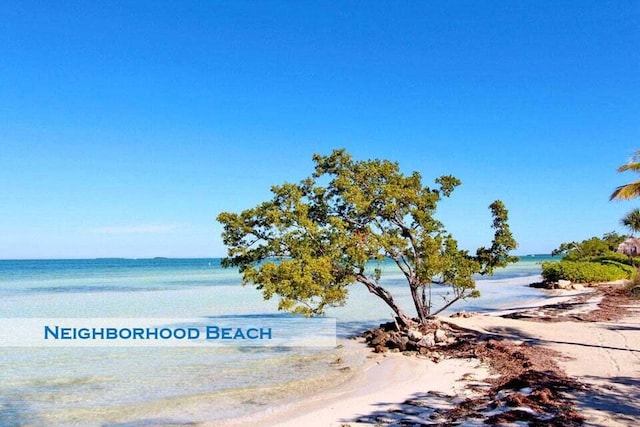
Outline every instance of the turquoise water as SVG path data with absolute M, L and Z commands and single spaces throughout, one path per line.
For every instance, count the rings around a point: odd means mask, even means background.
M 215 348 L 0 348 L 0 425 L 111 426 L 177 424 L 227 418 L 267 409 L 290 398 L 302 399 L 310 388 L 321 388 L 347 377 L 329 362 L 341 357 L 349 363 L 358 362 L 340 349 L 231 347 Z M 101 259 L 97 260 L 40 260 L 0 261 L 0 317 L 149 317 L 182 318 L 228 316 L 287 316 L 276 311 L 276 301 L 264 301 L 260 293 L 250 286 L 241 287 L 239 274 L 234 269 L 221 269 L 219 259 Z M 549 257 L 522 257 L 520 262 L 500 271 L 490 279 L 479 278 L 478 285 L 483 297 L 453 306 L 453 310 L 485 310 L 541 296 L 541 292 L 526 285 L 540 279 L 539 262 Z M 339 336 L 345 336 L 391 318 L 390 310 L 361 286 L 354 285 L 345 306 L 329 310 L 328 315 L 337 318 Z M 390 264 L 383 264 L 383 281 L 403 307 L 412 307 L 409 295 L 401 276 Z

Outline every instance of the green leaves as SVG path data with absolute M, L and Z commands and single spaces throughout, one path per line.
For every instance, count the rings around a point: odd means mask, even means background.
M 222 213 L 217 217 L 224 227 L 222 237 L 229 250 L 223 265 L 240 267 L 244 283 L 254 283 L 267 299 L 278 296 L 280 309 L 308 315 L 322 314 L 326 308 L 345 304 L 348 284 L 360 282 L 392 308 L 402 323 L 413 321 L 395 302 L 392 295 L 378 284 L 382 272 L 369 269 L 369 261 L 391 258 L 403 273 L 414 297 L 415 312 L 422 323 L 432 314 L 432 302 L 417 290 L 437 284 L 450 286 L 452 298 L 444 302 L 446 307 L 458 300 L 478 296 L 472 276 L 477 273 L 491 274 L 494 268 L 504 266 L 516 260 L 508 254 L 516 245 L 507 224 L 508 214 L 502 202 L 496 201 L 490 206 L 493 217 L 494 239 L 490 248 L 479 248 L 475 258 L 457 247 L 457 243 L 435 216 L 437 204 L 441 197 L 449 197 L 460 182 L 456 177 L 444 176 L 437 179 L 435 189 L 425 186 L 419 173 L 402 174 L 398 164 L 385 160 L 354 161 L 345 150 L 336 150 L 329 156 L 314 155 L 314 174 L 297 184 L 287 183 L 271 187 L 272 199 L 238 214 Z
M 562 243 L 559 247 L 552 251 L 552 256 L 563 255 L 563 260 L 574 261 L 590 261 L 600 257 L 617 257 L 616 251 L 619 245 L 625 240 L 625 236 L 621 236 L 614 232 L 605 234 L 602 238 L 594 237 L 578 242 L 570 242 Z
M 617 187 L 610 196 L 610 200 L 629 200 L 640 196 L 640 181 L 635 181 L 618 187 Z M 637 173 L 640 172 L 640 151 L 637 151 L 627 163 L 618 168 L 618 172 L 632 171 Z
M 294 259 L 271 260 L 258 265 L 248 266 L 243 272 L 243 279 L 248 283 L 255 283 L 262 292 L 265 299 L 270 299 L 275 295 L 280 296 L 279 309 L 307 315 L 322 314 L 326 306 L 337 306 L 343 304 L 347 295 L 346 286 L 354 279 L 334 271 L 332 260 L 326 257 L 316 258 L 306 256 Z
M 495 200 L 489 207 L 491 211 L 493 219 L 492 227 L 495 231 L 491 247 L 487 248 L 483 247 L 479 248 L 476 253 L 476 258 L 482 267 L 480 274 L 486 274 L 491 275 L 496 267 L 504 267 L 510 263 L 516 262 L 519 259 L 508 254 L 518 246 L 512 234 L 508 225 L 508 212 L 504 205 L 500 200 Z
M 542 262 L 542 275 L 545 280 L 553 282 L 560 280 L 568 280 L 575 283 L 586 283 L 605 282 L 622 279 L 629 279 L 634 271 L 633 267 L 619 263 L 613 262 L 606 263 L 585 261 L 573 261 L 563 260 L 558 262 Z

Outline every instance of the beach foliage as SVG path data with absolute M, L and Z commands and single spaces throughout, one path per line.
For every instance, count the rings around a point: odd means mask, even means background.
M 542 275 L 546 282 L 556 282 L 559 280 L 568 280 L 575 283 L 584 283 L 607 282 L 622 279 L 627 279 L 631 277 L 635 269 L 627 264 L 613 261 L 600 262 L 582 261 L 568 261 L 564 260 L 559 262 L 542 262 Z
M 622 257 L 616 251 L 618 246 L 627 238 L 614 232 L 604 234 L 602 238 L 596 237 L 592 237 L 579 242 L 568 242 L 562 243 L 559 247 L 552 251 L 553 256 L 563 255 L 563 260 L 576 261 L 593 261 L 597 258 L 602 259 L 612 259 L 616 260 L 625 259 L 624 255 Z
M 640 299 L 640 272 L 636 269 L 629 282 L 626 286 L 625 290 L 628 296 L 635 299 Z
M 592 237 L 579 242 L 571 242 L 563 243 L 551 253 L 555 256 L 564 255 L 560 262 L 542 262 L 542 275 L 545 280 L 551 282 L 562 280 L 568 280 L 575 283 L 585 283 L 604 282 L 629 278 L 634 271 L 629 257 L 616 251 L 620 244 L 625 241 L 626 237 L 615 232 L 605 233 L 602 237 Z
M 381 270 L 375 264 L 391 258 L 402 274 L 409 288 L 419 323 L 424 323 L 431 317 L 460 300 L 478 296 L 473 274 L 488 274 L 518 259 L 509 254 L 517 246 L 508 225 L 508 212 L 501 200 L 494 201 L 489 207 L 493 220 L 494 240 L 486 247 L 480 247 L 473 254 L 458 247 L 458 243 L 435 216 L 438 201 L 450 196 L 461 181 L 451 175 L 436 178 L 434 187 L 424 186 L 419 172 L 403 175 L 397 163 L 385 160 L 356 161 L 344 150 L 335 150 L 328 156 L 314 155 L 315 170 L 311 176 L 299 182 L 272 186 L 272 199 L 239 213 L 222 212 L 217 218 L 223 225 L 223 240 L 228 249 L 228 255 L 223 261 L 223 266 L 240 268 L 244 284 L 254 284 L 267 300 L 277 295 L 279 309 L 307 315 L 321 315 L 328 308 L 342 305 L 346 302 L 348 286 L 355 283 L 362 284 L 391 308 L 399 322 L 406 325 L 416 322 L 396 302 L 391 292 L 381 284 Z M 431 294 L 431 286 L 444 286 L 448 291 L 437 308 Z

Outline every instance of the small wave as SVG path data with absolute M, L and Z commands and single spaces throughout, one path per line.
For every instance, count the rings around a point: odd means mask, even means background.
M 87 376 L 82 377 L 54 378 L 42 378 L 30 381 L 23 382 L 20 385 L 29 387 L 31 389 L 47 389 L 70 388 L 74 388 L 80 386 L 96 384 L 111 380 L 111 378 Z
M 63 293 L 85 293 L 108 292 L 142 292 L 157 291 L 174 290 L 178 288 L 160 287 L 141 287 L 119 286 L 107 285 L 103 286 L 99 285 L 88 285 L 86 286 L 67 286 L 45 287 L 39 287 L 29 288 L 22 290 L 16 290 L 17 293 L 26 294 L 33 294 L 54 293 L 58 294 Z

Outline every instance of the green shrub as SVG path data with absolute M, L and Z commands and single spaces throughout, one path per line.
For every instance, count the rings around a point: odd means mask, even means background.
M 549 281 L 568 280 L 575 283 L 582 283 L 605 282 L 630 278 L 634 271 L 633 267 L 614 261 L 607 261 L 603 263 L 583 261 L 563 261 L 556 262 L 542 262 L 542 275 L 545 281 Z
M 605 259 L 600 261 L 599 260 L 600 264 L 607 265 L 613 265 L 629 273 L 629 277 L 632 277 L 636 270 L 630 263 L 629 261 L 625 262 L 616 261 L 616 260 Z
M 607 256 L 596 257 L 589 259 L 583 261 L 588 261 L 604 263 L 611 261 L 626 265 L 631 266 L 632 263 L 630 258 L 626 255 L 619 253 L 612 252 L 612 253 L 605 255 Z M 638 260 L 636 258 L 636 263 Z
M 601 238 L 595 237 L 578 242 L 567 242 L 563 243 L 556 249 L 552 253 L 552 255 L 564 255 L 563 259 L 570 261 L 590 261 L 594 258 L 598 258 L 616 256 L 616 252 L 618 247 L 627 237 L 613 232 L 607 233 Z
M 640 271 L 636 270 L 632 276 L 630 281 L 627 285 L 626 289 L 626 294 L 631 298 L 640 299 Z

